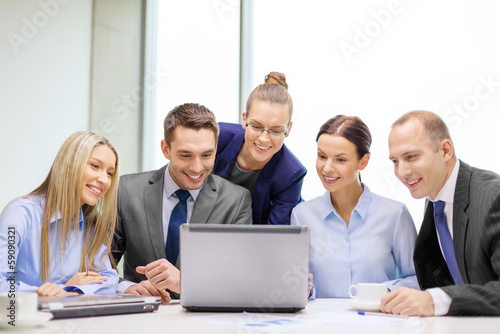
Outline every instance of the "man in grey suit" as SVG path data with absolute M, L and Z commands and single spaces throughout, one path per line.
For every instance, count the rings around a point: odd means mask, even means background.
M 159 170 L 122 176 L 120 180 L 118 192 L 118 220 L 112 246 L 112 254 L 117 264 L 124 254 L 124 278 L 118 286 L 118 291 L 132 294 L 161 296 L 164 302 L 170 301 L 170 295 L 166 290 L 175 294 L 180 292 L 180 276 L 178 256 L 178 224 L 178 213 L 184 205 L 184 214 L 180 220 L 192 224 L 251 224 L 252 218 L 250 192 L 245 189 L 215 175 L 211 175 L 214 164 L 219 129 L 213 113 L 205 107 L 197 104 L 183 104 L 173 109 L 166 117 L 164 123 L 164 138 L 161 142 L 161 148 L 164 155 L 170 162 Z M 176 241 L 173 239 L 177 233 Z
M 395 173 L 402 183 L 407 187 L 414 198 L 427 198 L 425 216 L 415 244 L 414 259 L 418 281 L 423 291 L 402 288 L 390 293 L 383 298 L 381 308 L 383 312 L 398 314 L 427 316 L 438 315 L 500 315 L 500 176 L 492 172 L 474 168 L 456 158 L 452 141 L 446 124 L 434 113 L 423 111 L 414 111 L 404 115 L 394 123 L 389 138 L 390 159 L 394 162 Z

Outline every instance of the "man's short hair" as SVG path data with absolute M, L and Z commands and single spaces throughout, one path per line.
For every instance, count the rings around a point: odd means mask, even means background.
M 213 131 L 215 140 L 216 141 L 218 140 L 219 128 L 214 114 L 209 109 L 202 105 L 194 103 L 186 103 L 176 107 L 168 113 L 164 120 L 164 138 L 168 146 L 174 139 L 174 134 L 177 126 L 183 126 L 183 127 L 197 130 L 202 129 L 208 129 Z
M 443 140 L 448 139 L 453 144 L 448 128 L 445 122 L 436 114 L 429 111 L 425 111 L 419 110 L 409 112 L 403 115 L 392 124 L 392 128 L 399 125 L 402 125 L 411 120 L 415 119 L 419 121 L 423 124 L 424 128 L 433 147 L 437 151 L 440 145 Z M 454 149 L 452 154 L 455 154 Z

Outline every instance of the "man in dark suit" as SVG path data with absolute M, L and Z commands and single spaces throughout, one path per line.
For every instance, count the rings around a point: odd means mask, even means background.
M 456 158 L 452 141 L 446 124 L 434 113 L 423 111 L 414 111 L 404 115 L 394 123 L 389 138 L 390 159 L 393 161 L 396 175 L 409 190 L 413 198 L 427 198 L 425 215 L 415 246 L 414 261 L 419 283 L 423 291 L 402 288 L 390 293 L 383 298 L 381 308 L 383 312 L 398 314 L 427 316 L 438 315 L 500 315 L 500 176 L 492 172 L 474 168 Z
M 119 283 L 118 292 L 142 295 L 161 295 L 164 302 L 171 301 L 167 289 L 173 293 L 180 293 L 180 265 L 178 259 L 178 224 L 188 222 L 192 224 L 252 224 L 251 199 L 249 191 L 217 176 L 211 174 L 215 158 L 219 129 L 214 116 L 210 110 L 198 104 L 183 104 L 173 109 L 166 117 L 164 123 L 164 138 L 161 143 L 162 152 L 170 163 L 156 171 L 121 176 L 118 192 L 118 220 L 112 246 L 112 254 L 117 264 L 124 254 L 124 281 Z M 185 212 L 179 216 L 182 206 Z

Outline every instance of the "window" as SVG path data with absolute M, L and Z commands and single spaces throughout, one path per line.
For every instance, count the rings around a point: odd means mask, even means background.
M 160 149 L 160 142 L 163 137 L 163 121 L 168 112 L 178 105 L 189 102 L 202 104 L 214 112 L 218 121 L 238 122 L 239 84 L 239 42 L 240 14 L 239 5 L 233 1 L 179 0 L 157 1 L 157 37 L 157 64 L 152 64 L 159 78 L 155 94 L 156 110 L 151 118 L 154 123 L 154 132 L 146 135 L 147 146 L 153 149 L 152 159 L 145 164 L 151 169 L 161 167 L 166 163 Z
M 306 200 L 322 195 L 324 190 L 315 170 L 316 152 L 315 136 L 321 124 L 337 114 L 357 115 L 369 126 L 373 137 L 370 165 L 362 172 L 362 179 L 373 192 L 405 202 L 419 227 L 423 213 L 423 202 L 412 199 L 408 191 L 394 176 L 392 163 L 388 159 L 387 139 L 392 122 L 405 112 L 418 109 L 430 110 L 439 114 L 449 125 L 459 158 L 475 166 L 500 172 L 500 161 L 488 146 L 498 143 L 496 125 L 500 120 L 497 110 L 500 103 L 500 45 L 496 43 L 500 22 L 497 18 L 495 4 L 489 1 L 439 1 L 382 0 L 342 1 L 316 0 L 309 1 L 285 0 L 258 0 L 245 2 L 243 16 L 251 12 L 251 21 L 241 43 L 252 46 L 242 51 L 249 52 L 249 62 L 240 67 L 240 3 L 234 0 L 188 1 L 158 1 L 158 69 L 165 73 L 165 80 L 158 89 L 157 123 L 159 132 L 155 144 L 159 146 L 162 119 L 173 106 L 186 102 L 199 102 L 210 108 L 220 121 L 237 122 L 242 111 L 238 106 L 239 74 L 248 70 L 243 105 L 250 90 L 262 82 L 269 71 L 278 71 L 286 74 L 294 104 L 293 129 L 285 142 L 308 169 L 302 195 Z M 163 166 L 165 159 L 160 155 L 155 161 L 155 167 Z

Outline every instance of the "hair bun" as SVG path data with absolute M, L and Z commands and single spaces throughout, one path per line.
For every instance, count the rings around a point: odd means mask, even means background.
M 286 82 L 286 77 L 283 73 L 277 72 L 270 72 L 265 78 L 265 84 L 278 84 L 282 86 L 286 89 L 288 89 L 288 85 Z

